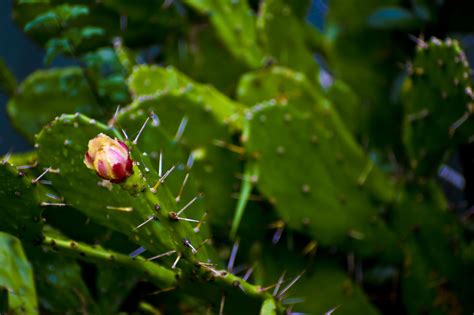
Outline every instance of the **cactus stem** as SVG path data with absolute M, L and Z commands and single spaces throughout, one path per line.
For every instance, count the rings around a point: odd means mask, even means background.
M 182 255 L 180 254 L 178 254 L 176 259 L 173 264 L 172 263 L 171 269 L 176 269 L 176 267 L 180 260 Z
M 187 238 L 184 238 L 183 240 L 183 244 L 187 247 L 191 249 L 192 253 L 195 254 L 198 252 L 191 243 Z
M 175 166 L 174 164 L 171 168 L 166 171 L 164 175 L 160 177 L 156 184 L 151 188 L 150 187 L 150 191 L 153 193 L 156 193 L 160 185 L 163 184 L 167 177 L 172 173 L 175 168 Z
M 181 214 L 188 208 L 199 198 L 203 195 L 199 194 L 196 196 L 183 207 L 175 214 L 179 217 L 180 213 Z
M 180 200 L 185 186 L 189 177 L 189 173 L 186 173 L 185 177 L 182 184 L 181 185 L 179 192 L 175 199 L 176 202 L 178 203 Z
M 118 105 L 114 114 L 112 118 L 109 120 L 108 125 L 109 127 L 113 127 L 115 124 L 117 120 L 118 115 L 120 110 L 120 105 Z
M 295 277 L 287 286 L 280 291 L 277 296 L 277 299 L 281 299 L 281 298 L 296 282 L 302 277 L 305 272 L 305 270 L 303 270 L 300 274 Z
M 225 294 L 223 293 L 222 293 L 220 305 L 219 311 L 219 315 L 223 315 L 224 313 L 225 298 Z
M 236 256 L 238 251 L 239 245 L 240 240 L 237 238 L 233 245 L 231 253 L 229 259 L 227 269 L 230 273 L 233 270 Z
M 43 207 L 50 206 L 54 206 L 63 207 L 68 205 L 65 203 L 54 203 L 46 202 L 42 202 L 39 204 Z
M 116 210 L 120 211 L 129 212 L 133 211 L 133 208 L 131 207 L 123 207 L 111 206 L 107 206 L 105 207 L 109 210 Z
M 140 129 L 137 135 L 133 141 L 132 143 L 135 145 L 137 144 L 138 140 L 148 123 L 150 119 L 150 117 L 147 117 L 147 118 Z
M 219 147 L 224 148 L 232 152 L 236 153 L 240 155 L 244 155 L 245 151 L 245 148 L 232 144 L 224 142 L 224 141 L 218 139 L 214 139 L 213 142 L 214 145 Z
M 277 295 L 281 285 L 285 280 L 284 280 L 286 273 L 286 271 L 284 271 L 280 277 L 277 282 L 274 286 L 275 286 L 275 288 L 272 294 L 272 296 L 276 296 Z
M 187 116 L 184 116 L 181 121 L 180 123 L 174 139 L 175 142 L 178 142 L 181 138 L 183 134 L 187 124 L 188 119 Z
M 163 257 L 172 255 L 172 254 L 176 253 L 176 250 L 172 250 L 168 251 L 164 253 L 157 255 L 147 259 L 149 261 L 155 260 Z
M 135 230 L 139 229 L 140 228 L 146 224 L 154 220 L 157 220 L 157 217 L 154 215 L 152 215 L 148 217 L 145 221 L 141 223 L 137 226 L 136 225 Z
M 43 177 L 48 173 L 50 172 L 52 168 L 51 169 L 51 165 L 50 167 L 46 168 L 39 176 L 31 181 L 32 184 L 35 184 Z

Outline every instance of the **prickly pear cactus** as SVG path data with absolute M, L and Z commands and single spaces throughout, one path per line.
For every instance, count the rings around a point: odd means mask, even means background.
M 34 145 L 28 153 L 0 152 L 0 314 L 262 314 L 470 314 L 472 308 L 473 255 L 472 208 L 460 217 L 446 198 L 435 177 L 437 168 L 461 146 L 468 147 L 473 142 L 471 68 L 458 40 L 426 40 L 405 34 L 431 33 L 438 14 L 442 20 L 441 2 L 413 1 L 345 1 L 326 4 L 319 1 L 246 0 L 125 1 L 19 1 L 13 3 L 15 21 L 45 52 L 45 63 L 49 65 L 59 54 L 74 60 L 74 66 L 36 71 L 19 84 L 7 66 L 0 61 L 0 90 L 9 97 L 7 111 L 13 125 Z M 313 27 L 315 10 L 328 15 L 324 27 Z
M 435 171 L 447 153 L 460 144 L 467 142 L 474 133 L 474 126 L 472 118 L 474 107 L 474 96 L 470 76 L 470 68 L 466 58 L 457 41 L 448 38 L 445 42 L 436 38 L 432 38 L 426 42 L 420 39 L 413 64 L 409 65 L 409 76 L 404 84 L 405 117 L 404 122 L 404 140 L 411 166 L 421 175 L 425 175 Z

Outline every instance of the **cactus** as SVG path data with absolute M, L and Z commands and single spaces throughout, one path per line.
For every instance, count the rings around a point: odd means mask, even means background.
M 460 144 L 466 142 L 474 133 L 472 114 L 474 110 L 474 97 L 470 77 L 470 68 L 465 56 L 460 47 L 458 42 L 448 39 L 443 42 L 435 37 L 426 42 L 420 40 L 414 62 L 409 67 L 410 77 L 404 82 L 404 100 L 405 110 L 403 135 L 404 143 L 411 166 L 419 175 L 426 175 L 436 170 L 444 157 Z
M 414 314 L 425 311 L 434 312 L 438 309 L 460 313 L 462 308 L 470 308 L 472 303 L 469 298 L 470 291 L 468 283 L 473 275 L 466 263 L 460 263 L 466 245 L 462 235 L 462 231 L 450 212 L 446 201 L 442 193 L 434 182 L 416 183 L 407 184 L 406 190 L 400 201 L 394 214 L 394 226 L 401 241 L 405 242 L 404 251 L 404 264 L 402 280 L 403 298 L 411 313 Z M 423 292 L 417 300 L 412 299 L 414 292 Z
M 255 17 L 251 9 L 246 1 L 232 1 L 222 2 L 214 0 L 196 1 L 198 0 L 187 0 L 186 3 L 200 12 L 209 15 L 210 19 L 218 34 L 227 47 L 237 58 L 242 60 L 251 68 L 255 68 L 262 64 L 263 58 L 263 54 L 257 42 L 257 35 L 255 21 Z
M 33 136 L 40 131 L 41 127 L 58 115 L 62 113 L 69 113 L 82 112 L 89 115 L 96 115 L 100 114 L 100 109 L 96 107 L 94 98 L 79 68 L 67 68 L 59 70 L 53 70 L 39 71 L 32 75 L 19 86 L 17 94 L 9 101 L 7 109 L 16 126 L 29 140 L 33 140 Z
M 0 262 L 2 266 L 0 273 L 0 286 L 5 293 L 3 300 L 7 307 L 3 306 L 7 311 L 16 314 L 39 314 L 38 310 L 35 286 L 33 279 L 33 274 L 31 266 L 26 257 L 20 242 L 18 239 L 6 233 L 0 232 L 0 248 L 1 252 L 0 257 Z
M 393 38 L 406 38 L 405 33 L 432 32 L 440 4 L 376 0 L 330 3 L 326 26 L 318 30 L 305 20 L 310 1 L 229 1 L 205 0 L 131 2 L 113 1 L 70 3 L 63 1 L 14 1 L 15 20 L 45 51 L 47 64 L 60 53 L 77 61 L 77 66 L 36 71 L 18 85 L 9 70 L 0 63 L 0 90 L 9 96 L 8 113 L 14 126 L 36 145 L 29 153 L 5 153 L 0 164 L 0 261 L 0 313 L 39 313 L 258 314 L 380 314 L 390 312 L 413 314 L 467 314 L 472 308 L 473 251 L 471 211 L 460 218 L 451 209 L 435 178 L 438 166 L 462 145 L 472 143 L 472 96 L 469 66 L 458 41 L 413 38 L 417 45 Z M 321 7 L 313 1 L 311 15 Z M 404 68 L 399 64 L 414 57 Z
M 299 19 L 293 14 L 291 6 L 280 0 L 268 0 L 263 3 L 257 23 L 260 32 L 259 32 L 267 58 L 275 62 L 280 65 L 288 66 L 297 71 L 305 72 L 310 80 L 316 81 L 319 70 L 316 62 L 304 38 L 300 36 L 294 36 L 295 33 L 305 33 L 304 22 Z
M 0 229 L 14 235 L 31 243 L 35 243 L 41 240 L 42 236 L 42 224 L 41 209 L 37 202 L 34 187 L 35 183 L 23 177 L 23 171 L 7 163 L 0 163 L 0 183 L 1 209 L 3 218 L 0 223 Z
M 258 187 L 270 200 L 290 228 L 304 231 L 323 245 L 333 244 L 348 248 L 353 247 L 362 255 L 378 252 L 377 248 L 395 248 L 394 237 L 378 214 L 377 206 L 372 201 L 379 197 L 371 192 L 371 186 L 379 186 L 383 179 L 371 161 L 362 155 L 359 149 L 340 131 L 331 126 L 331 112 L 321 109 L 311 117 L 290 109 L 291 103 L 285 106 L 263 103 L 249 113 L 250 118 L 246 132 L 246 146 L 248 153 L 256 159 L 259 169 Z M 269 139 L 264 136 L 268 133 L 276 133 L 284 128 L 291 131 L 287 134 L 282 134 L 277 138 Z M 303 161 L 299 158 L 301 151 L 312 158 Z M 275 169 L 293 170 L 288 173 L 275 173 Z M 335 155 L 325 157 L 324 152 L 336 151 Z M 348 158 L 353 162 L 347 167 L 344 158 Z M 277 183 L 285 183 L 284 189 Z M 319 118 L 317 124 L 310 123 Z M 387 190 L 384 194 L 389 195 L 391 191 Z

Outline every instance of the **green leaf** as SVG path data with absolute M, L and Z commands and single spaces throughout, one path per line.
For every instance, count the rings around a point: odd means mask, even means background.
M 38 314 L 38 308 L 35 287 L 33 277 L 32 269 L 25 255 L 20 241 L 16 238 L 3 232 L 0 232 L 0 267 L 0 288 L 5 288 L 8 293 L 8 311 L 14 314 Z

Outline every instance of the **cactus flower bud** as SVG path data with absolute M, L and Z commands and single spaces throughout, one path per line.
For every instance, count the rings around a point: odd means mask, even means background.
M 106 135 L 101 133 L 89 141 L 88 146 L 88 150 L 85 154 L 84 163 L 88 168 L 96 171 L 97 175 L 112 182 L 118 183 L 123 181 L 133 174 L 133 165 L 130 157 L 128 148 L 126 144 L 116 139 L 113 139 Z

